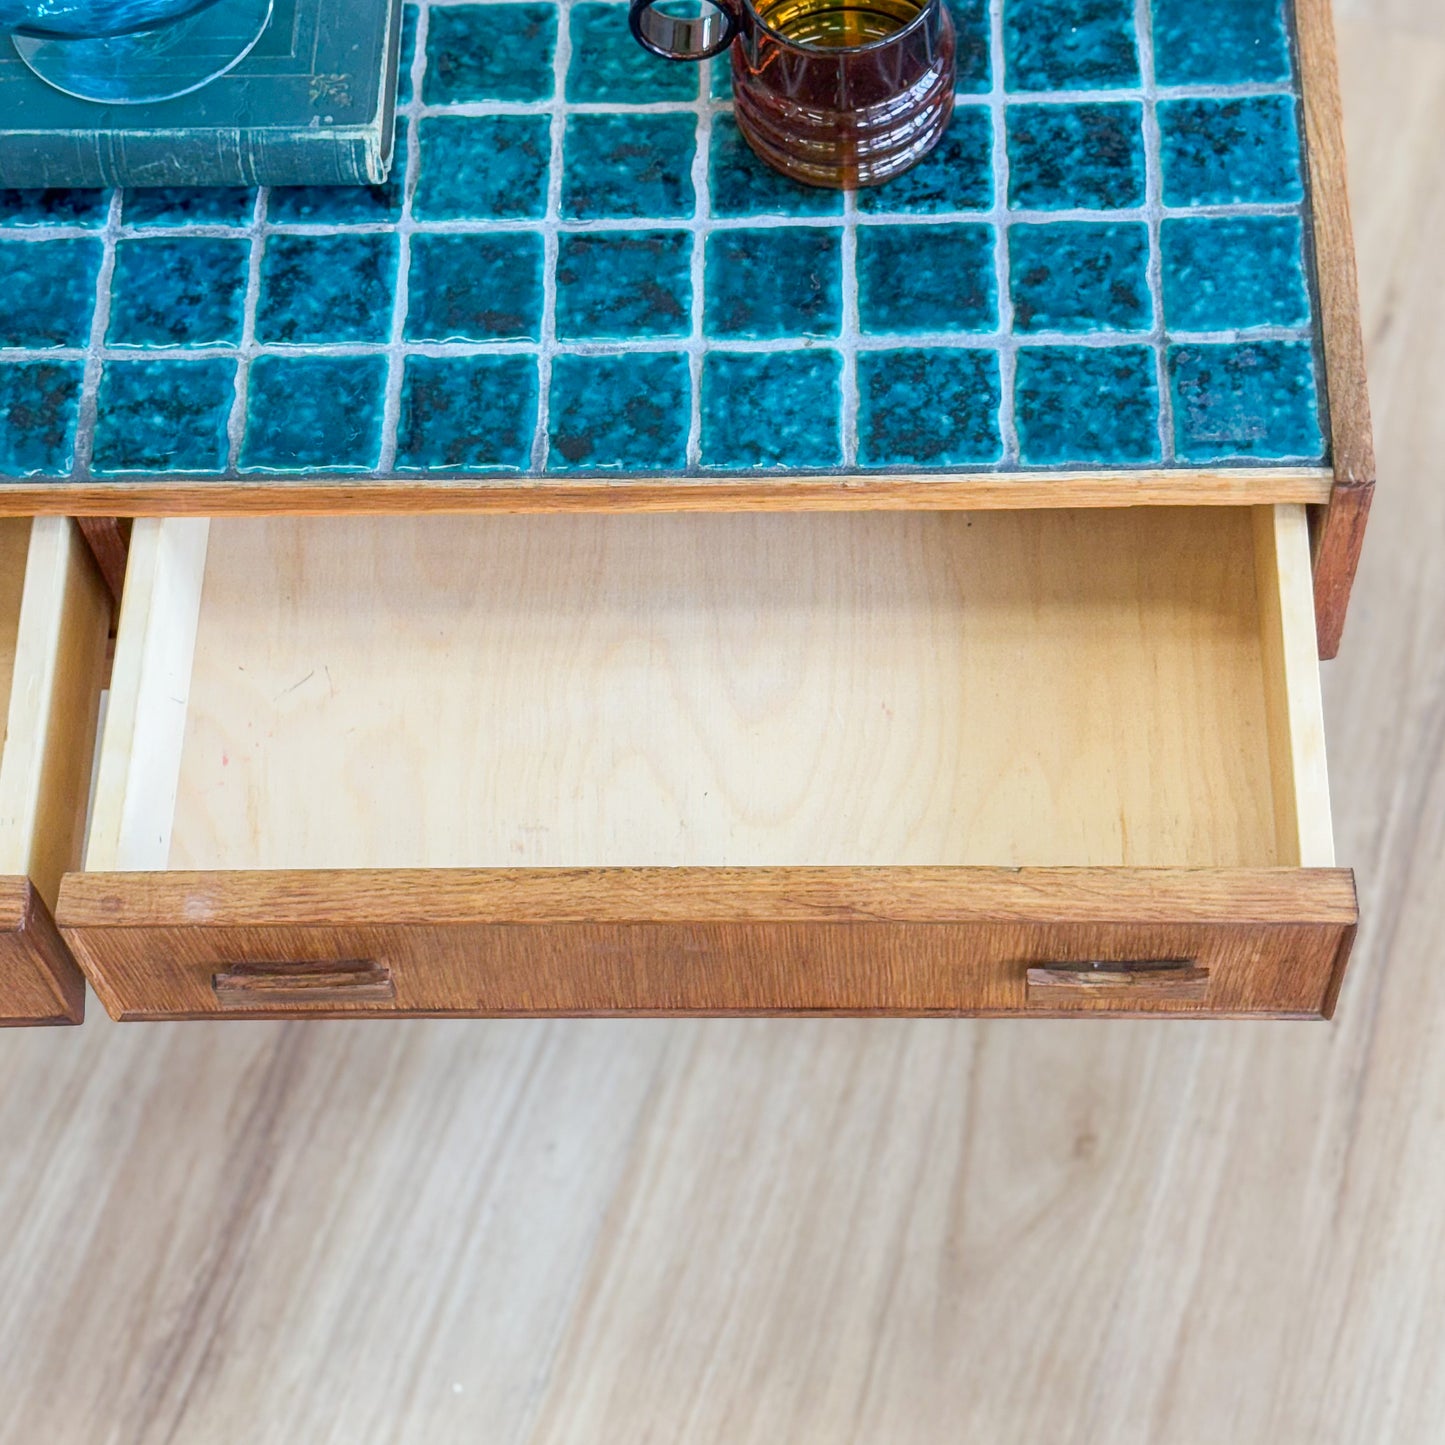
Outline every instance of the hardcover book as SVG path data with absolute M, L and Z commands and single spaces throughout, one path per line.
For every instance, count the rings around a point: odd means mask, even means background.
M 276 0 L 270 23 L 253 51 L 233 70 L 188 95 L 159 103 L 109 106 L 65 96 L 34 75 L 6 40 L 0 39 L 0 188 L 217 185 L 374 185 L 385 181 L 393 150 L 402 0 Z

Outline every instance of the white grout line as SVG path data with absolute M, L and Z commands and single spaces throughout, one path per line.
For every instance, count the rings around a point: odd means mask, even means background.
M 411 99 L 401 109 L 407 129 L 406 163 L 402 183 L 401 213 L 395 229 L 398 236 L 394 305 L 387 348 L 388 368 L 383 412 L 382 439 L 378 468 L 382 473 L 395 470 L 406 354 L 405 333 L 410 301 L 409 284 L 412 238 L 417 229 L 412 216 L 413 198 L 421 166 L 417 116 L 426 74 L 430 6 L 419 3 L 410 79 Z
M 265 218 L 269 193 L 266 188 L 259 188 L 256 195 L 251 226 L 248 231 L 250 243 L 241 340 L 237 349 L 238 361 L 234 382 L 235 394 L 227 425 L 228 447 L 226 472 L 234 475 L 240 468 L 240 457 L 246 429 L 251 363 L 260 350 L 255 334 L 261 279 L 261 270 L 266 239 Z
M 532 471 L 539 475 L 546 471 L 550 446 L 550 408 L 553 359 L 557 352 L 556 331 L 557 277 L 566 116 L 565 83 L 571 55 L 570 6 L 559 6 L 557 39 L 553 67 L 553 95 L 545 113 L 550 115 L 550 149 L 545 220 L 542 224 L 544 250 L 543 273 L 543 309 L 539 334 L 537 410 L 531 454 Z
M 841 243 L 841 270 L 842 314 L 840 341 L 841 359 L 841 434 L 844 468 L 856 467 L 859 448 L 859 392 L 857 357 L 862 337 L 858 298 L 857 263 L 856 259 L 858 214 L 856 191 L 850 190 L 844 194 L 844 220 Z
M 950 332 L 840 333 L 832 336 L 792 336 L 766 339 L 712 338 L 706 342 L 705 352 L 759 353 L 854 348 L 862 352 L 906 347 L 929 347 L 978 350 L 1010 345 L 1016 350 L 1057 347 L 1096 349 L 1152 346 L 1154 333 L 1123 331 L 1008 333 L 996 330 L 985 332 Z M 104 346 L 92 350 L 78 347 L 14 348 L 0 351 L 0 361 L 8 362 L 165 359 L 182 363 L 215 359 L 255 358 L 260 356 L 348 358 L 390 356 L 393 348 L 391 341 L 324 343 L 251 343 L 245 346 L 146 347 Z M 556 341 L 551 349 L 552 355 L 616 355 L 630 353 L 689 353 L 693 349 L 690 335 L 669 337 Z M 1266 342 L 1308 343 L 1315 337 L 1312 328 L 1261 327 L 1217 332 L 1171 331 L 1170 342 L 1176 345 L 1233 345 Z M 403 356 L 460 357 L 479 355 L 539 355 L 542 347 L 534 341 L 406 341 L 400 347 Z
M 688 345 L 689 381 L 689 427 L 685 452 L 687 469 L 692 470 L 701 466 L 702 401 L 701 392 L 703 360 L 707 347 L 705 331 L 705 252 L 711 219 L 709 174 L 712 118 L 712 108 L 709 102 L 712 60 L 697 65 L 698 96 L 693 106 L 697 117 L 692 175 L 695 208 L 690 271 L 691 301 L 691 327 Z
M 1150 341 L 1153 350 L 1158 401 L 1157 422 L 1161 458 L 1167 466 L 1175 460 L 1174 418 L 1168 368 L 1168 336 L 1163 293 L 1161 235 L 1163 208 L 1162 156 L 1152 31 L 1151 0 L 1135 0 L 1135 23 L 1142 84 L 1144 92 L 1143 123 L 1146 182 L 1145 208 L 1149 234 L 1147 275 L 1153 320 Z
M 995 228 L 995 262 L 999 336 L 998 351 L 1000 386 L 999 427 L 1002 448 L 1001 465 L 1018 466 L 1020 453 L 1015 400 L 1017 356 L 1010 274 L 1009 229 L 1021 217 L 1010 210 L 1010 175 L 1007 142 L 1007 97 L 1003 13 L 1003 0 L 989 0 L 991 87 L 989 98 L 993 130 L 993 168 L 994 202 L 990 215 Z
M 109 325 L 111 302 L 111 284 L 116 258 L 116 243 L 121 217 L 123 191 L 118 188 L 111 192 L 105 224 L 101 230 L 102 254 L 96 281 L 96 298 L 92 315 L 88 348 L 76 350 L 76 357 L 85 361 L 78 411 L 72 476 L 83 479 L 89 476 L 93 456 L 95 423 L 98 411 L 98 398 L 106 333 Z

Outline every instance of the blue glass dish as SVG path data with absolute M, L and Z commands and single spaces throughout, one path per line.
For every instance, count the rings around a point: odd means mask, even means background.
M 20 58 L 45 82 L 68 95 L 105 104 L 151 103 L 190 93 L 233 68 L 256 44 L 269 21 L 273 0 L 0 0 L 0 30 L 9 32 Z

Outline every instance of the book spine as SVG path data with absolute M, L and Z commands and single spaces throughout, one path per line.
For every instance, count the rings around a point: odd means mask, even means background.
M 209 131 L 202 146 L 193 132 L 7 134 L 0 156 L 0 186 L 20 188 L 111 186 L 338 185 L 377 185 L 385 181 L 391 158 L 391 127 L 328 131 L 319 127 L 289 132 L 238 129 Z

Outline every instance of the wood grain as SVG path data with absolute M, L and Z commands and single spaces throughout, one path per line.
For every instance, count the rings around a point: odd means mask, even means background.
M 855 1014 L 1186 1013 L 1196 1015 L 1322 1016 L 1356 921 L 1353 879 L 1343 870 L 1174 870 L 681 870 L 656 869 L 550 873 L 474 874 L 72 875 L 61 904 L 63 933 L 113 1018 L 201 1017 L 222 1012 L 479 1016 L 785 1013 Z M 1206 989 L 1028 989 L 1029 969 L 1087 959 L 1128 963 L 1183 958 L 1207 974 Z M 235 997 L 237 972 L 263 979 Z
M 124 581 L 130 533 L 129 520 L 124 518 L 78 516 L 76 521 L 110 593 L 114 604 L 118 608 Z
M 1334 485 L 1328 506 L 1317 513 L 1314 524 L 1317 620 L 1321 658 L 1333 658 L 1338 652 L 1377 471 L 1360 311 L 1356 254 L 1347 183 L 1348 170 L 1331 0 L 1296 0 L 1296 22 L 1302 81 L 1315 262 L 1329 415 Z
M 957 510 L 1110 507 L 1151 505 L 1236 506 L 1282 502 L 1321 503 L 1331 495 L 1332 471 L 1317 467 L 1238 467 L 906 476 L 788 477 L 739 480 L 660 477 L 641 482 L 594 479 L 521 483 L 477 478 L 359 482 L 354 478 L 222 482 L 202 478 L 159 482 L 25 483 L 5 486 L 6 506 L 18 513 L 140 517 L 147 516 L 327 515 L 587 512 Z
M 1445 531 L 1445 267 L 1445 11 L 1431 0 L 1350 0 L 1354 14 L 1395 20 L 1340 27 L 1382 491 L 1352 605 L 1348 646 L 1323 672 L 1339 856 L 1359 865 L 1364 922 L 1333 1024 L 839 1020 L 112 1024 L 98 1006 L 83 1029 L 12 1031 L 0 1052 L 0 1433 L 4 1445 L 428 1445 L 482 1439 L 489 1445 L 952 1445 L 960 1440 L 1125 1445 L 1438 1445 L 1445 1389 L 1445 1115 L 1445 914 L 1445 580 L 1437 543 Z

